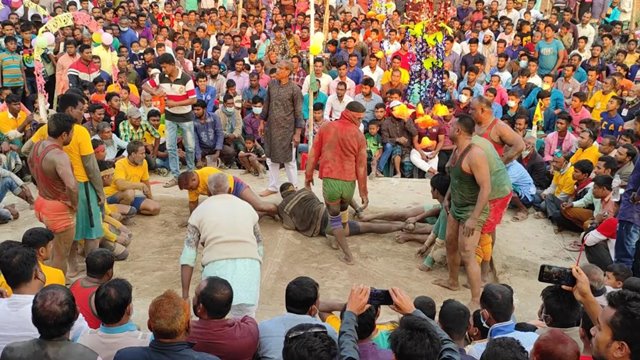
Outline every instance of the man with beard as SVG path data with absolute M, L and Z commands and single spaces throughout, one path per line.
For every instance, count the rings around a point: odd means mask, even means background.
M 127 145 L 127 158 L 118 160 L 115 164 L 115 170 L 112 183 L 109 187 L 105 188 L 105 193 L 107 197 L 107 203 L 129 205 L 136 208 L 137 212 L 144 215 L 157 215 L 160 211 L 160 203 L 154 200 L 151 190 L 149 179 L 148 165 L 145 159 L 146 153 L 144 143 L 140 141 L 134 140 Z M 144 196 L 136 196 L 135 191 L 142 191 Z
M 222 98 L 226 91 L 226 83 L 227 79 L 220 73 L 220 63 L 214 60 L 209 63 L 205 63 L 204 69 L 207 76 L 207 85 L 214 87 L 219 98 Z

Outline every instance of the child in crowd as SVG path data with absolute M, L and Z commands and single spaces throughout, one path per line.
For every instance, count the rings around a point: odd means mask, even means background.
M 263 149 L 255 140 L 254 135 L 246 135 L 244 140 L 246 151 L 240 151 L 238 155 L 238 159 L 240 163 L 245 169 L 245 173 L 250 173 L 261 178 L 266 171 L 265 166 L 260 163 L 266 161 L 266 156 Z
M 375 176 L 375 169 L 377 169 L 378 160 L 379 160 L 382 154 L 383 145 L 381 136 L 379 133 L 380 128 L 380 124 L 378 120 L 372 120 L 368 125 L 368 132 L 365 137 L 367 144 L 367 159 L 370 166 L 370 176 Z
M 632 276 L 632 272 L 628 267 L 623 264 L 618 263 L 614 263 L 609 265 L 606 269 L 605 274 L 605 285 L 613 290 L 617 290 L 622 289 L 624 281 Z
M 418 265 L 419 270 L 427 272 L 432 270 L 436 262 L 443 263 L 446 256 L 445 243 L 447 220 L 448 214 L 443 205 L 441 207 L 438 218 L 422 247 L 418 251 L 418 256 L 425 256 L 422 264 Z M 450 182 L 450 178 L 446 175 L 439 173 L 432 177 L 430 181 L 432 198 L 442 205 L 444 201 Z M 408 225 L 412 224 L 408 220 Z M 409 225 L 407 229 L 412 229 Z

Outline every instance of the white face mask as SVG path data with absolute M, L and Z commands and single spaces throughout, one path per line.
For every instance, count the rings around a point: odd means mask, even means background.
M 526 60 L 521 60 L 519 63 L 520 67 L 522 68 L 526 68 L 528 63 L 528 61 Z
M 461 94 L 458 96 L 458 100 L 462 103 L 466 103 L 468 100 L 468 96 L 463 94 Z
M 254 114 L 259 115 L 262 113 L 263 108 L 260 108 L 254 107 L 252 110 Z
M 507 100 L 507 104 L 509 107 L 513 107 L 516 106 L 516 101 L 510 100 L 508 102 Z
M 531 152 L 531 150 L 526 150 L 526 149 L 521 153 L 521 157 L 524 158 L 526 158 Z

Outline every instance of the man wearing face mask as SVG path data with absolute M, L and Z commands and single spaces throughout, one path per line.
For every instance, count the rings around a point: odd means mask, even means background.
M 463 114 L 469 114 L 470 108 L 469 104 L 472 97 L 472 91 L 470 87 L 465 87 L 459 92 L 458 99 L 454 102 L 455 104 L 454 117 L 458 117 Z
M 138 40 L 138 37 L 135 31 L 130 28 L 130 22 L 129 18 L 125 17 L 120 17 L 118 25 L 119 25 L 120 33 L 119 37 L 121 45 L 125 46 L 130 52 L 131 49 L 131 43 Z
M 238 152 L 244 150 L 244 140 L 242 137 L 242 130 L 243 126 L 240 111 L 236 109 L 233 96 L 226 94 L 223 99 L 223 105 L 214 113 L 220 120 L 224 134 L 224 144 L 221 155 L 222 160 L 226 166 L 231 167 L 235 161 Z
M 535 147 L 537 139 L 535 136 L 527 136 L 525 139 L 525 150 L 521 153 L 521 157 L 517 160 L 522 163 L 533 180 L 537 189 L 542 190 L 547 189 L 551 182 L 550 174 L 546 169 L 546 165 L 541 155 L 536 152 Z

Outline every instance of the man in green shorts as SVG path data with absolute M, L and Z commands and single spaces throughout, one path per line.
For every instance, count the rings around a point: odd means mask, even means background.
M 365 107 L 360 103 L 353 101 L 348 104 L 338 120 L 329 123 L 323 126 L 315 137 L 313 147 L 310 151 L 305 174 L 305 187 L 310 190 L 313 183 L 314 171 L 319 163 L 319 176 L 323 181 L 323 196 L 329 215 L 329 223 L 338 244 L 344 253 L 343 261 L 348 264 L 353 264 L 353 257 L 346 241 L 346 228 L 348 224 L 348 208 L 354 194 L 357 180 L 363 209 L 368 205 L 367 178 L 367 162 L 366 141 L 359 127 L 365 112 Z
M 437 279 L 432 283 L 455 291 L 459 289 L 458 276 L 461 260 L 465 268 L 471 293 L 470 310 L 478 309 L 481 292 L 481 276 L 480 267 L 476 259 L 476 249 L 479 242 L 481 230 L 489 215 L 488 201 L 492 186 L 487 158 L 484 151 L 478 146 L 472 143 L 472 138 L 475 126 L 473 119 L 467 115 L 461 115 L 453 124 L 450 136 L 456 148 L 451 157 L 448 164 L 450 179 L 450 187 L 444 202 L 444 208 L 448 209 L 449 215 L 447 221 L 446 238 L 445 242 L 449 275 L 448 279 Z

